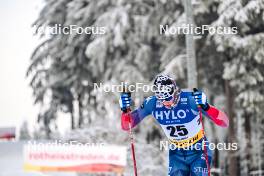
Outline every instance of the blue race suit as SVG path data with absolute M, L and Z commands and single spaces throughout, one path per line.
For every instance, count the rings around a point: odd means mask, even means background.
M 192 95 L 192 91 L 182 90 L 180 94 L 180 99 L 177 105 L 171 108 L 165 107 L 160 100 L 153 96 L 146 98 L 141 106 L 137 109 L 128 114 L 129 113 L 122 113 L 122 120 L 129 115 L 131 118 L 132 127 L 136 126 L 139 122 L 149 115 L 152 115 L 157 121 L 160 125 L 171 144 L 172 144 L 176 147 L 172 149 L 170 147 L 169 156 L 169 167 L 168 176 L 203 176 L 207 175 L 207 170 L 206 159 L 205 154 L 203 148 L 203 141 L 207 141 L 204 135 L 201 120 L 200 122 L 199 110 Z M 212 120 L 218 125 L 223 126 L 227 126 L 225 122 L 227 116 L 222 112 L 218 110 L 213 106 L 209 105 L 208 111 L 202 111 L 204 115 L 208 117 Z M 211 164 L 212 152 L 207 147 L 208 160 Z M 124 130 L 128 130 L 128 125 L 124 122 L 122 122 L 122 127 Z

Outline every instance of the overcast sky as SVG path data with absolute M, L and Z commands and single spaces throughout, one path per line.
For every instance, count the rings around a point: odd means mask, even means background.
M 25 1 L 17 0 L 8 0 L 0 2 L 0 78 L 0 127 L 5 126 L 18 126 L 23 120 L 28 119 L 31 123 L 34 122 L 37 112 L 37 108 L 33 106 L 33 102 L 31 90 L 28 85 L 29 81 L 25 79 L 26 70 L 29 64 L 29 58 L 34 48 L 38 42 L 38 38 L 33 36 L 33 31 L 30 26 L 37 17 L 41 7 L 41 0 L 29 0 Z

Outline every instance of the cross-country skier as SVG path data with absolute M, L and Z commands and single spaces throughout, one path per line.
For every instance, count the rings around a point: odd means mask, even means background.
M 170 148 L 169 153 L 169 167 L 168 176 L 203 176 L 208 175 L 208 166 L 210 165 L 212 158 L 212 153 L 208 148 L 208 146 L 203 148 L 203 141 L 207 141 L 203 131 L 203 126 L 200 120 L 199 109 L 201 108 L 202 113 L 216 124 L 222 127 L 228 127 L 229 121 L 225 113 L 208 104 L 206 95 L 201 91 L 194 89 L 194 91 L 182 90 L 177 86 L 175 80 L 166 75 L 158 75 L 155 79 L 154 83 L 155 91 L 155 96 L 151 96 L 145 99 L 141 106 L 132 112 L 126 112 L 125 110 L 131 106 L 131 98 L 130 93 L 122 93 L 119 102 L 122 110 L 121 123 L 123 130 L 129 130 L 129 122 L 133 128 L 142 120 L 149 115 L 153 115 L 165 133 L 169 140 L 177 148 Z

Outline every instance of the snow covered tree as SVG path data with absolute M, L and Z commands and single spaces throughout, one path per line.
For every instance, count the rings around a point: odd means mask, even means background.
M 95 135 L 98 141 L 102 140 L 119 144 L 127 140 L 126 134 L 122 133 L 120 127 L 118 100 L 119 92 L 107 93 L 94 89 L 93 84 L 102 82 L 106 85 L 118 84 L 123 81 L 132 84 L 139 82 L 150 84 L 156 74 L 162 72 L 175 77 L 178 84 L 182 87 L 186 87 L 186 64 L 184 35 L 170 35 L 160 34 L 160 25 L 181 26 L 185 21 L 184 10 L 181 0 L 140 0 L 136 1 L 118 0 L 48 0 L 35 23 L 39 32 L 41 28 L 57 26 L 66 27 L 74 25 L 81 27 L 101 27 L 105 28 L 105 34 L 68 34 L 60 33 L 41 36 L 47 39 L 37 47 L 31 58 L 31 63 L 27 74 L 31 79 L 31 85 L 34 92 L 35 102 L 42 106 L 39 116 L 40 129 L 45 131 L 47 137 L 57 128 L 56 119 L 59 112 L 70 113 L 72 131 L 67 140 L 73 137 L 79 140 L 90 140 Z M 241 157 L 249 161 L 241 164 L 241 168 L 247 168 L 240 173 L 246 175 L 252 170 L 263 168 L 263 147 L 259 144 L 250 147 L 250 141 L 254 143 L 256 137 L 259 139 L 263 138 L 263 129 L 261 125 L 257 126 L 254 124 L 263 124 L 263 75 L 264 54 L 263 35 L 264 24 L 263 13 L 263 0 L 250 1 L 242 0 L 231 0 L 227 1 L 219 0 L 202 0 L 194 5 L 194 21 L 197 26 L 206 25 L 230 27 L 238 27 L 238 35 L 212 35 L 206 34 L 196 41 L 196 50 L 198 67 L 199 87 L 203 87 L 210 98 L 210 102 L 226 110 L 230 117 L 230 126 L 228 134 L 223 134 L 217 128 L 207 125 L 210 130 L 210 136 L 215 142 L 225 140 L 228 135 L 230 142 L 239 142 L 239 152 L 219 156 L 218 160 L 223 160 L 214 166 L 223 169 L 225 174 L 234 175 L 240 175 L 237 162 Z M 151 150 L 151 154 L 147 155 L 150 146 L 157 143 L 162 136 L 153 120 L 147 119 L 135 130 L 141 146 L 147 146 L 145 149 L 141 147 L 137 150 L 142 157 L 139 162 L 150 164 L 145 168 L 140 168 L 140 172 L 144 175 L 166 175 L 164 152 L 159 155 L 157 150 Z M 135 106 L 139 106 L 144 98 L 151 93 L 137 92 L 133 95 Z M 243 134 L 247 140 L 246 144 L 237 138 L 243 139 Z M 229 157 L 229 164 L 225 163 L 227 157 Z M 240 133 L 241 129 L 245 129 L 245 133 Z M 229 173 L 225 170 L 229 165 Z M 160 168 L 153 168 L 159 164 Z
M 217 103 L 217 107 L 225 107 L 222 105 L 226 102 L 226 109 L 230 118 L 230 125 L 228 134 L 229 142 L 239 142 L 239 152 L 230 152 L 229 156 L 229 175 L 249 175 L 250 171 L 255 170 L 260 170 L 264 163 L 260 160 L 255 162 L 251 162 L 257 158 L 253 154 L 257 152 L 259 156 L 263 156 L 263 149 L 256 146 L 252 140 L 256 141 L 251 135 L 258 136 L 259 140 L 263 134 L 263 130 L 254 122 L 258 121 L 263 124 L 263 119 L 261 115 L 263 112 L 263 78 L 264 74 L 263 69 L 263 17 L 263 1 L 218 1 L 220 0 L 208 1 L 205 0 L 196 2 L 194 6 L 194 16 L 196 26 L 209 25 L 216 27 L 237 27 L 238 34 L 223 35 L 219 34 L 212 35 L 208 34 L 201 36 L 199 40 L 196 40 L 197 44 L 196 53 L 197 51 L 197 57 L 199 77 L 199 84 L 206 90 L 209 95 L 211 104 Z M 241 157 L 247 162 L 243 162 L 239 165 L 238 161 Z M 221 101 L 221 96 L 226 96 L 225 101 Z M 239 174 L 239 166 L 243 168 Z M 238 140 L 246 138 L 246 143 L 242 140 Z M 241 133 L 241 127 L 243 132 Z
M 143 0 L 134 2 L 122 0 L 118 1 L 112 0 L 100 0 L 96 1 L 88 0 L 62 0 L 58 1 L 52 0 L 47 2 L 35 24 L 39 29 L 45 27 L 52 27 L 59 23 L 63 28 L 70 25 L 76 25 L 84 28 L 88 26 L 92 26 L 105 27 L 106 31 L 104 35 L 73 34 L 69 35 L 61 33 L 46 36 L 48 39 L 38 46 L 32 56 L 31 65 L 28 70 L 28 76 L 32 77 L 31 85 L 36 99 L 36 103 L 42 104 L 42 110 L 39 116 L 39 123 L 42 124 L 48 136 L 57 126 L 51 123 L 55 123 L 58 112 L 70 113 L 72 117 L 72 128 L 83 127 L 89 129 L 91 133 L 98 130 L 98 140 L 103 139 L 110 142 L 125 143 L 113 140 L 121 133 L 119 116 L 120 112 L 118 105 L 119 92 L 107 93 L 101 92 L 94 89 L 91 83 L 118 84 L 123 80 L 131 84 L 138 82 L 144 82 L 148 84 L 158 72 L 165 70 L 169 72 L 173 72 L 172 68 L 167 68 L 166 64 L 160 65 L 160 58 L 169 63 L 171 58 L 176 58 L 177 53 L 181 53 L 181 49 L 172 37 L 166 37 L 159 34 L 159 25 L 173 23 L 175 19 L 181 14 L 182 8 L 177 1 L 163 1 L 159 0 L 147 1 Z M 157 151 L 153 150 L 154 153 L 145 157 L 147 148 L 142 148 L 147 142 L 152 143 L 159 140 L 152 141 L 161 136 L 156 128 L 153 122 L 151 126 L 145 122 L 135 131 L 139 134 L 140 142 L 142 147 L 138 150 L 143 157 L 141 161 L 147 160 L 150 164 L 145 168 L 139 168 L 144 175 L 164 175 L 167 171 L 165 168 L 166 162 L 160 159 L 161 155 L 154 160 L 150 155 L 154 156 L 158 155 L 159 146 L 157 144 Z M 135 96 L 136 107 L 138 106 L 146 94 L 142 92 L 137 92 Z M 162 164 L 161 169 L 153 168 L 157 163 Z M 111 136 L 105 136 L 104 130 L 114 135 Z M 170 66 L 181 68 L 175 62 Z M 183 77 L 183 69 L 180 74 L 179 79 Z M 128 139 L 120 138 L 125 141 Z M 78 113 L 78 117 L 74 116 Z M 78 126 L 76 121 L 78 118 Z M 177 58 L 182 61 L 182 58 Z
M 30 133 L 28 128 L 28 124 L 27 121 L 24 121 L 21 126 L 19 132 L 19 139 L 22 140 L 27 140 L 31 138 Z
M 236 138 L 240 135 L 235 130 L 238 126 L 235 117 L 239 117 L 238 112 L 241 111 L 244 121 L 243 125 L 244 127 L 246 143 L 245 148 L 240 148 L 240 156 L 244 157 L 241 153 L 245 153 L 244 160 L 246 163 L 241 163 L 242 175 L 249 175 L 252 170 L 257 169 L 256 166 L 252 165 L 252 155 L 251 151 L 252 145 L 255 145 L 252 140 L 252 123 L 255 118 L 260 118 L 260 114 L 263 114 L 263 105 L 264 101 L 263 86 L 263 79 L 264 75 L 263 64 L 264 54 L 263 56 L 264 18 L 264 4 L 263 0 L 249 1 L 242 0 L 238 1 L 232 0 L 230 1 L 220 1 L 217 12 L 219 16 L 212 24 L 214 26 L 237 27 L 238 34 L 234 35 L 215 35 L 208 38 L 210 42 L 215 44 L 217 53 L 219 53 L 219 57 L 224 63 L 224 68 L 223 77 L 226 81 L 226 86 L 228 94 L 228 105 L 234 104 L 233 106 L 231 118 L 230 130 L 229 134 L 232 142 L 232 138 Z M 237 175 L 236 166 L 234 161 L 236 154 L 235 153 L 228 155 L 230 156 L 229 175 Z M 263 132 L 259 131 L 259 133 L 263 135 Z M 239 146 L 243 146 L 240 142 Z

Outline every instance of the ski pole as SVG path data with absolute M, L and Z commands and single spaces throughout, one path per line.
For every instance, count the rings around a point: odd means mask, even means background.
M 132 127 L 131 121 L 129 121 L 129 133 L 131 148 L 131 152 L 133 161 L 134 175 L 135 176 L 137 176 L 137 166 L 136 161 L 135 150 L 134 139 Z M 131 114 L 130 116 L 131 109 L 129 108 L 127 108 L 123 110 L 123 113 L 128 113 L 130 117 L 131 120 Z M 125 89 L 126 91 L 125 86 L 123 92 L 123 93 L 127 93 L 130 94 L 130 92 L 126 92 Z
M 200 122 L 202 126 L 203 141 L 204 145 L 203 144 L 204 151 L 206 162 L 206 164 L 208 172 L 208 176 L 209 176 L 211 175 L 210 171 L 210 167 L 209 162 L 207 149 L 205 145 L 205 133 L 203 121 L 202 116 L 202 109 L 201 105 L 198 105 L 199 116 L 200 118 Z M 193 91 L 196 92 L 199 90 L 196 88 L 194 88 Z
M 132 129 L 131 122 L 129 122 L 129 134 L 130 136 L 131 150 L 133 162 L 134 171 L 134 175 L 137 176 L 137 167 L 136 162 L 135 151 L 134 138 Z M 131 111 L 129 107 L 128 112 L 129 112 Z
M 210 173 L 210 167 L 209 162 L 207 149 L 205 145 L 205 138 L 204 140 L 205 136 L 204 126 L 203 122 L 202 117 L 202 109 L 200 105 L 198 107 L 200 119 L 200 123 L 202 124 L 202 129 L 203 137 L 204 147 L 203 145 L 204 149 L 204 153 L 206 158 L 206 163 L 208 172 L 208 176 L 212 175 Z

